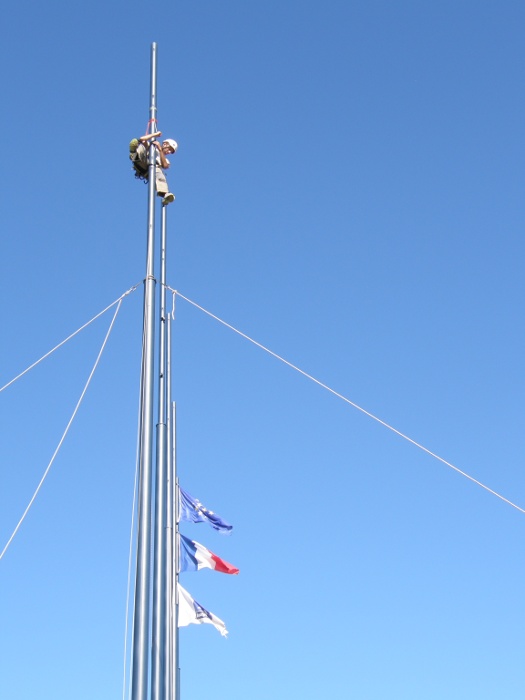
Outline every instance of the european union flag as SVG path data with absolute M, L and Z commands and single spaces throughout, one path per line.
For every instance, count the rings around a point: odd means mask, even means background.
M 216 530 L 222 534 L 230 534 L 232 530 L 233 526 L 221 519 L 218 515 L 204 507 L 199 500 L 192 497 L 179 486 L 179 518 L 182 520 L 196 523 L 199 522 L 207 522 Z

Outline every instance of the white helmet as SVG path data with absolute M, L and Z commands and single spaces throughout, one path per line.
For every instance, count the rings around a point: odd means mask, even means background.
M 178 147 L 178 145 L 176 141 L 172 139 L 167 139 L 163 141 L 163 145 L 167 144 L 168 145 L 171 147 L 174 153 L 177 151 Z

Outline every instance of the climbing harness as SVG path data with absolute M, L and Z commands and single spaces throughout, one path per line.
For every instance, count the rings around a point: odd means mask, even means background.
M 148 182 L 149 174 L 149 170 L 147 162 L 147 154 L 145 160 L 138 155 L 137 150 L 141 144 L 138 139 L 135 138 L 131 140 L 129 147 L 129 156 L 132 163 L 135 178 L 141 180 L 146 184 Z M 158 130 L 157 125 L 157 119 L 150 119 L 148 122 L 145 133 L 152 133 Z M 149 130 L 151 125 L 151 132 Z

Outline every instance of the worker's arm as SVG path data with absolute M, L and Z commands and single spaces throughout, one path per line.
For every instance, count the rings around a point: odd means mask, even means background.
M 162 169 L 167 169 L 171 166 L 170 165 L 165 155 L 159 142 L 157 141 L 153 141 L 153 144 L 157 150 L 157 151 L 159 155 L 160 162 Z
M 141 136 L 138 140 L 143 143 L 144 143 L 154 138 L 156 138 L 162 135 L 162 132 L 158 131 L 151 134 L 147 134 L 143 136 Z

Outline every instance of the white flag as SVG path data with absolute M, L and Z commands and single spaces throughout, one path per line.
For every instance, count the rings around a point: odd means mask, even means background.
M 225 623 L 216 616 L 208 611 L 192 598 L 190 594 L 178 583 L 178 599 L 179 603 L 178 610 L 178 626 L 181 627 L 191 624 L 203 624 L 207 623 L 211 624 L 219 631 L 222 636 L 227 636 L 228 632 L 226 628 Z

